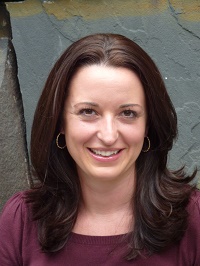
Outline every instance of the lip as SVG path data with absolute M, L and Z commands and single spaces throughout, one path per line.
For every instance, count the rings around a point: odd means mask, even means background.
M 111 156 L 105 157 L 104 157 L 100 155 L 98 155 L 92 152 L 91 149 L 87 148 L 88 151 L 91 156 L 96 160 L 100 162 L 111 162 L 115 161 L 120 157 L 121 157 L 123 150 L 124 149 L 104 149 L 100 148 L 102 149 L 95 148 L 95 150 L 104 151 L 114 151 L 118 150 L 120 151 L 116 154 L 112 154 Z

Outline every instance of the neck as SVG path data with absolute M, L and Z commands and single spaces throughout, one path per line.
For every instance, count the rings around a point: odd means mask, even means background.
M 132 199 L 134 191 L 134 185 L 135 179 L 133 174 L 122 179 L 113 181 L 98 180 L 89 180 L 84 178 L 80 178 L 81 182 L 82 192 L 82 200 L 76 225 L 74 231 L 78 233 L 93 235 L 108 235 L 125 233 L 130 230 L 130 225 L 133 221 L 133 214 Z
M 125 180 L 119 180 L 119 182 L 104 182 L 104 181 L 88 183 L 86 182 L 81 182 L 82 190 L 82 207 L 86 210 L 91 213 L 102 214 L 110 213 L 130 208 L 134 190 L 134 177 L 129 177 Z

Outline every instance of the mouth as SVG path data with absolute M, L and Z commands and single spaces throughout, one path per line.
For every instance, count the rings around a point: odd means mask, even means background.
M 108 150 L 106 151 L 102 150 L 98 150 L 89 148 L 89 149 L 93 154 L 104 157 L 109 157 L 117 154 L 122 150 L 114 150 L 110 151 Z

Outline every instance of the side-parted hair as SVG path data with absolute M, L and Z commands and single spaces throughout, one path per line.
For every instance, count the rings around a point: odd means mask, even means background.
M 32 127 L 31 144 L 31 159 L 36 183 L 34 187 L 27 192 L 27 201 L 31 203 L 34 220 L 38 220 L 38 237 L 43 252 L 54 252 L 60 250 L 67 242 L 76 220 L 81 196 L 81 191 L 75 163 L 66 148 L 62 150 L 57 148 L 55 139 L 61 129 L 65 101 L 68 96 L 69 83 L 79 68 L 92 65 L 100 65 L 127 68 L 137 74 L 143 86 L 146 99 L 147 111 L 147 134 L 151 142 L 151 149 L 146 153 L 141 152 L 136 162 L 136 168 L 137 176 L 135 193 L 132 200 L 134 218 L 135 222 L 129 237 L 129 244 L 127 248 L 127 259 L 132 259 L 143 253 L 150 254 L 161 251 L 176 241 L 180 240 L 187 225 L 187 215 L 186 207 L 193 188 L 188 183 L 194 178 L 195 172 L 191 177 L 186 175 L 182 169 L 173 172 L 167 169 L 167 156 L 177 135 L 177 116 L 160 73 L 154 62 L 141 47 L 131 40 L 121 35 L 111 34 L 95 34 L 83 38 L 72 44 L 61 56 L 55 64 L 49 75 L 37 106 Z

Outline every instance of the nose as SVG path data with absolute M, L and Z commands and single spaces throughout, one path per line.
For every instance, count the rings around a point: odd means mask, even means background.
M 112 117 L 108 116 L 109 117 L 102 118 L 99 127 L 97 134 L 98 139 L 99 139 L 106 145 L 110 146 L 114 144 L 118 138 L 118 129 L 116 123 Z

